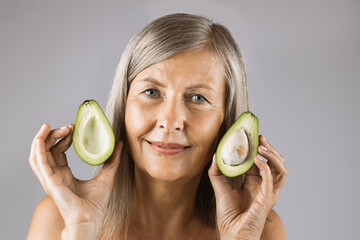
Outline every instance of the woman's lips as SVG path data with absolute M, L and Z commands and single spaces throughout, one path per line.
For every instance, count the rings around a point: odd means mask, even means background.
M 146 140 L 154 150 L 158 152 L 163 154 L 167 154 L 171 155 L 179 153 L 185 151 L 190 146 L 185 146 L 180 144 L 174 143 L 155 142 L 151 142 Z

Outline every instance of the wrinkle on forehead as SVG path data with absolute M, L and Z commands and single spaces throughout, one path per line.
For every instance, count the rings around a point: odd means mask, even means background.
M 134 80 L 140 78 L 144 75 L 151 74 L 155 78 L 166 77 L 162 74 L 171 74 L 167 77 L 176 78 L 179 76 L 183 76 L 185 74 L 186 77 L 181 80 L 187 79 L 196 80 L 193 82 L 201 81 L 202 79 L 206 80 L 207 78 L 218 79 L 224 79 L 225 77 L 224 67 L 219 58 L 214 56 L 214 54 L 206 50 L 202 49 L 202 50 L 183 52 L 156 63 L 148 67 L 141 72 L 136 76 Z M 192 60 L 197 57 L 198 61 L 189 61 L 189 57 Z M 209 61 L 211 62 L 210 65 L 209 67 Z

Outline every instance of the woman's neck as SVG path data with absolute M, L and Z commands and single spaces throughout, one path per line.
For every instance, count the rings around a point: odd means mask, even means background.
M 197 189 L 200 181 L 200 176 L 195 179 L 186 179 L 175 181 L 164 181 L 155 179 L 135 167 L 135 182 L 133 192 L 133 197 L 131 205 L 131 229 L 137 229 L 138 233 L 142 232 L 147 237 L 153 237 L 160 236 L 165 239 L 171 239 L 175 236 L 184 236 L 184 233 L 188 231 L 189 233 L 194 231 L 203 225 L 200 220 L 196 217 L 195 210 L 195 205 Z

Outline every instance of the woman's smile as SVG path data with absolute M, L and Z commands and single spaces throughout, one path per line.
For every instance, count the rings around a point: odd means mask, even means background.
M 168 143 L 164 142 L 152 141 L 145 140 L 151 147 L 153 149 L 158 153 L 163 154 L 173 155 L 186 151 L 191 146 L 185 146 L 181 144 L 175 143 Z

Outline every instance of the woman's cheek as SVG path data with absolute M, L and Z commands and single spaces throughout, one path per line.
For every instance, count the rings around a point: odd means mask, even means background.
M 223 114 L 214 111 L 210 111 L 208 112 L 204 112 L 201 114 L 193 115 L 192 119 L 188 122 L 192 123 L 192 133 L 193 137 L 197 138 L 197 142 L 201 145 L 205 147 L 205 149 L 206 149 L 212 146 L 216 140 L 218 133 L 220 127 L 223 120 Z
M 154 113 L 154 109 L 152 109 L 151 105 L 140 102 L 142 101 L 137 101 L 131 100 L 133 101 L 128 101 L 127 107 L 126 108 L 125 121 L 127 132 L 131 134 L 131 138 L 136 138 L 141 137 L 141 135 L 147 132 L 151 127 L 154 121 L 152 118 L 157 115 Z M 130 130 L 132 131 L 127 131 Z

